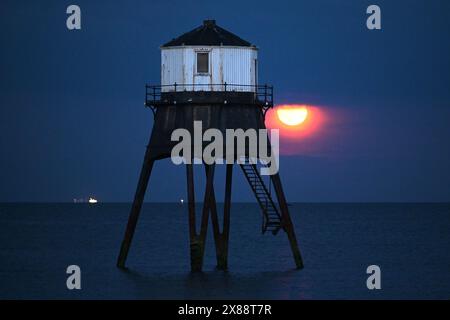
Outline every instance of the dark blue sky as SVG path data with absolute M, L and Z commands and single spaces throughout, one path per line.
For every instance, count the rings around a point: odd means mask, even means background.
M 286 1 L 10 1 L 1 0 L 0 9 L 0 201 L 69 201 L 73 198 L 94 195 L 104 201 L 131 201 L 133 196 L 152 122 L 151 112 L 143 107 L 144 83 L 159 83 L 160 67 L 159 45 L 199 25 L 206 18 L 215 18 L 218 24 L 260 47 L 260 81 L 274 84 L 278 103 L 306 103 L 324 107 L 334 119 L 312 143 L 311 151 L 293 156 L 284 156 L 281 161 L 281 173 L 288 201 L 450 201 L 450 1 L 356 1 L 308 0 Z M 146 201 L 170 201 L 185 198 L 185 169 L 173 165 L 168 160 L 156 164 Z M 82 9 L 82 31 L 68 31 L 66 27 L 66 6 L 77 3 Z M 367 31 L 365 10 L 369 4 L 378 4 L 382 11 L 382 31 Z M 249 188 L 236 169 L 233 198 L 237 201 L 253 200 Z

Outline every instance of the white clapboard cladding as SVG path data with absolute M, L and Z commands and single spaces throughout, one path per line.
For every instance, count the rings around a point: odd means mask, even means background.
M 169 86 L 163 87 L 164 91 L 170 91 L 174 90 L 173 84 L 177 83 L 177 90 L 189 90 L 218 91 L 223 90 L 225 83 L 227 83 L 227 90 L 238 90 L 253 91 L 252 86 L 257 85 L 257 49 L 253 47 L 210 47 L 180 47 L 162 48 L 161 53 L 161 84 Z M 205 73 L 201 73 L 197 71 L 197 53 L 208 53 L 208 58 L 209 70 Z M 241 86 L 233 86 L 233 84 Z M 195 85 L 193 89 L 191 85 Z M 241 85 L 249 85 L 247 87 Z
M 258 67 L 257 56 L 257 48 L 246 41 L 227 31 L 217 26 L 213 20 L 206 20 L 203 25 L 175 39 L 161 47 L 161 83 L 163 92 L 174 91 L 222 91 L 226 90 L 243 91 L 254 91 L 257 84 Z

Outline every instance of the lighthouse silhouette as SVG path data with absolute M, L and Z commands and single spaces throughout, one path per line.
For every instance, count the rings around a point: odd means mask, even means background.
M 203 129 L 217 129 L 224 133 L 227 129 L 258 130 L 266 128 L 264 121 L 266 111 L 273 106 L 273 87 L 269 85 L 259 85 L 258 80 L 258 50 L 255 46 L 232 33 L 218 26 L 214 20 L 205 20 L 202 25 L 172 40 L 161 46 L 161 85 L 146 85 L 146 98 L 145 105 L 150 108 L 154 116 L 154 124 L 146 151 L 134 199 L 117 263 L 117 267 L 124 268 L 152 170 L 155 161 L 171 157 L 171 152 L 177 142 L 170 139 L 174 130 L 183 128 L 194 136 L 194 122 L 201 121 Z M 240 167 L 260 207 L 263 221 L 262 232 L 268 231 L 275 235 L 281 230 L 287 234 L 297 269 L 303 268 L 303 264 L 282 186 L 278 172 L 269 176 L 270 180 L 267 184 L 259 173 L 259 164 L 249 158 L 248 147 L 243 152 L 234 154 L 235 164 L 226 162 L 225 191 L 222 222 L 220 224 L 214 189 L 214 174 L 215 164 L 194 165 L 195 161 L 187 161 L 186 168 L 191 266 L 191 271 L 201 271 L 203 263 L 206 235 L 210 216 L 216 249 L 217 267 L 221 269 L 228 269 L 228 245 L 229 239 L 232 190 L 232 177 L 234 164 Z M 198 231 L 194 189 L 194 166 L 205 171 L 206 181 L 204 197 L 200 212 L 200 227 Z M 224 147 L 224 159 L 229 149 Z

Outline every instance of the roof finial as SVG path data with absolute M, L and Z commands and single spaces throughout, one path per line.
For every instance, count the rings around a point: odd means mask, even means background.
M 212 27 L 216 25 L 216 21 L 214 20 L 204 20 L 203 23 L 204 26 L 207 27 Z

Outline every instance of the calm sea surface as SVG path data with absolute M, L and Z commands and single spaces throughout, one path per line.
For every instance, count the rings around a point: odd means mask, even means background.
M 101 298 L 126 299 L 208 299 L 212 298 L 239 299 L 243 298 L 260 299 L 364 299 L 401 298 L 450 299 L 450 204 L 293 204 L 290 209 L 306 268 L 300 271 L 295 270 L 286 235 L 282 231 L 276 236 L 260 233 L 261 217 L 257 204 L 233 204 L 232 209 L 228 272 L 215 271 L 215 255 L 210 227 L 208 235 L 204 271 L 200 274 L 190 274 L 187 214 L 187 206 L 179 204 L 144 204 L 128 260 L 129 272 L 122 271 L 114 267 L 131 204 L 0 204 L 0 299 L 28 298 L 97 299 Z M 70 291 L 66 288 L 66 267 L 73 264 L 79 265 L 82 273 L 82 289 Z M 368 290 L 366 286 L 366 267 L 374 264 L 381 267 L 381 290 Z

